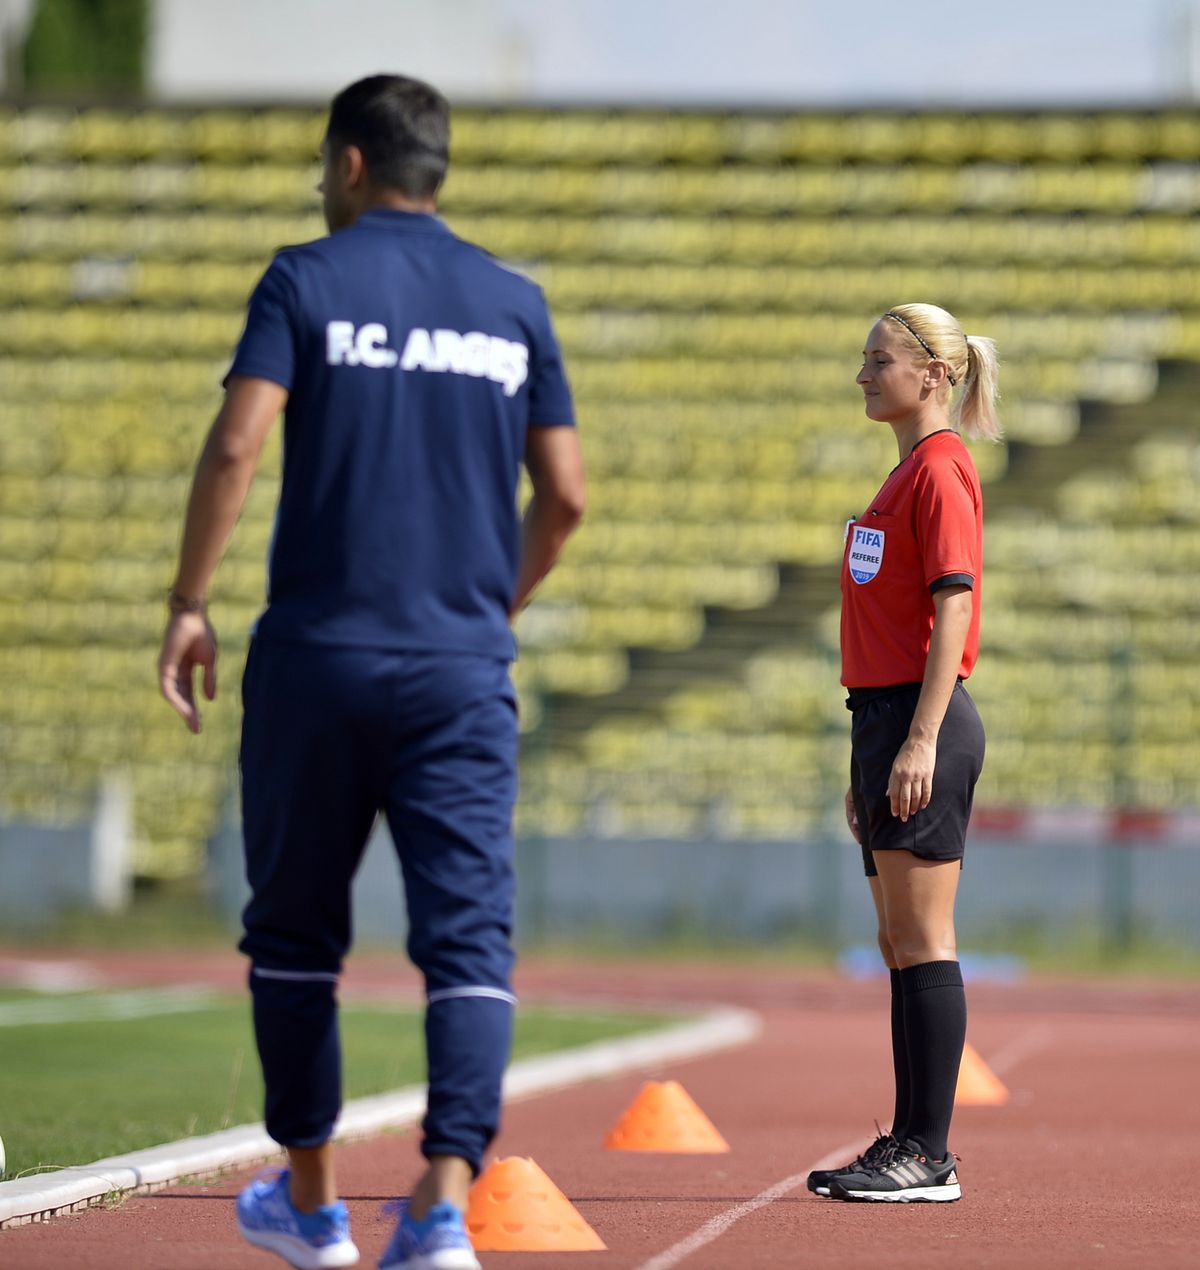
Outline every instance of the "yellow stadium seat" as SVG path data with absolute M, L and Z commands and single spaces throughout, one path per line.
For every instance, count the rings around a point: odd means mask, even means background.
M 549 835 L 605 824 L 611 832 L 807 833 L 824 812 L 787 783 L 802 766 L 839 780 L 845 720 L 828 651 L 836 639 L 836 570 L 843 525 L 895 460 L 889 431 L 865 427 L 853 377 L 871 315 L 905 299 L 937 299 L 1001 345 L 1006 435 L 1032 450 L 1089 444 L 1091 417 L 1078 400 L 1148 403 L 1163 359 L 1200 358 L 1198 124 L 1191 111 L 757 113 L 532 109 L 458 111 L 445 210 L 452 227 L 530 272 L 550 296 L 576 392 L 592 490 L 589 521 L 521 623 L 519 683 L 528 742 L 554 729 L 556 694 L 580 703 L 637 690 L 636 649 L 687 652 L 704 638 L 707 608 L 765 610 L 786 600 L 788 576 L 809 574 L 830 605 L 807 628 L 816 648 L 768 653 L 663 700 L 654 724 L 577 735 L 580 756 L 529 756 L 522 824 Z M 90 730 L 91 715 L 120 712 L 124 686 L 148 674 L 192 465 L 214 411 L 247 296 L 275 248 L 322 234 L 314 155 L 325 120 L 319 110 L 7 107 L 0 111 L 0 258 L 7 286 L 0 308 L 0 719 L 47 720 L 24 739 L 6 803 L 53 814 L 89 788 L 110 746 L 136 768 L 140 868 L 164 873 L 191 867 L 230 769 L 234 729 L 214 730 L 206 777 L 174 815 L 183 734 L 149 694 L 136 730 Z M 989 521 L 985 645 L 977 686 L 996 728 L 986 796 L 1002 802 L 1114 797 L 1112 737 L 1099 737 L 1119 681 L 1112 661 L 1123 648 L 1134 660 L 1136 761 L 1128 789 L 1153 806 L 1195 801 L 1195 747 L 1167 745 L 1196 722 L 1196 692 L 1180 665 L 1200 652 L 1191 581 L 1200 558 L 1195 438 L 1179 427 L 1111 461 L 1068 472 L 1032 519 L 1010 509 Z M 280 457 L 275 437 L 213 597 L 234 652 L 260 605 Z M 1068 718 L 1027 685 L 1042 676 L 1069 691 L 1093 740 L 1070 772 L 1061 768 Z M 986 486 L 1003 484 L 1007 450 L 975 447 Z M 92 690 L 69 700 L 54 685 L 76 675 Z M 1063 614 L 1069 614 L 1073 661 L 1061 662 Z

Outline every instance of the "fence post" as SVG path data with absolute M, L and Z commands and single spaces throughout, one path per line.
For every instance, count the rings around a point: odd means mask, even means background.
M 1134 928 L 1133 883 L 1133 862 L 1131 849 L 1110 834 L 1110 838 L 1104 847 L 1103 858 L 1101 910 L 1103 951 L 1114 959 L 1126 955 L 1132 945 Z M 1112 658 L 1113 685 L 1110 724 L 1114 767 L 1113 776 L 1113 810 L 1124 811 L 1134 805 L 1135 793 L 1131 772 L 1134 744 L 1132 722 L 1134 714 L 1133 656 L 1128 644 L 1115 649 Z

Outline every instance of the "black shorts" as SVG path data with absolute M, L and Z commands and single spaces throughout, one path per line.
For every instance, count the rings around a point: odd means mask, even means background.
M 861 836 L 864 867 L 868 878 L 877 874 L 872 852 L 882 850 L 907 850 L 922 860 L 962 860 L 975 787 L 983 765 L 985 746 L 984 727 L 973 701 L 960 681 L 953 691 L 938 737 L 931 803 L 904 822 L 892 814 L 887 788 L 894 759 L 907 738 L 921 689 L 919 683 L 884 689 L 852 690 L 847 702 L 852 711 L 850 784 Z

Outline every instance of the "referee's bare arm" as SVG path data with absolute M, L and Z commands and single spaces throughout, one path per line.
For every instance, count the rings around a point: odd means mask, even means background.
M 892 813 L 903 821 L 928 806 L 931 798 L 938 736 L 956 682 L 971 621 L 974 601 L 973 591 L 965 585 L 950 585 L 933 592 L 935 615 L 921 691 L 908 735 L 893 764 L 888 787 Z
M 212 701 L 216 694 L 217 639 L 207 617 L 206 604 L 209 585 L 245 503 L 266 437 L 287 401 L 287 389 L 269 380 L 246 376 L 231 376 L 224 402 L 211 429 L 197 465 L 186 514 L 179 565 L 172 591 L 171 615 L 164 637 L 158 665 L 161 693 L 195 733 L 202 726 L 193 688 L 193 670 L 202 667 L 204 696 Z
M 582 453 L 577 431 L 572 427 L 531 427 L 527 434 L 525 462 L 534 490 L 523 520 L 520 564 L 510 617 L 515 618 L 536 587 L 552 568 L 564 544 L 581 520 L 585 511 L 586 491 Z

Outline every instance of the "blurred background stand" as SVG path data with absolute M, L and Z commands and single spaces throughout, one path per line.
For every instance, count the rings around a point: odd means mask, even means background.
M 125 776 L 110 772 L 101 780 L 91 818 L 74 823 L 56 824 L 0 821 L 0 917 L 9 933 L 46 922 L 70 911 L 87 910 L 111 914 L 121 912 L 132 899 L 132 813 L 129 783 Z
M 1200 875 L 1200 136 L 1197 3 L 1168 0 L 1101 10 L 1083 0 L 980 6 L 930 0 L 919 21 L 881 0 L 843 9 L 770 0 L 700 10 L 686 0 L 454 0 L 0 0 L 0 822 L 0 907 L 16 921 L 66 905 L 117 908 L 138 887 L 121 936 L 154 906 L 164 938 L 216 904 L 225 941 L 245 896 L 235 807 L 239 676 L 250 626 L 261 609 L 280 465 L 278 429 L 213 589 L 213 618 L 222 640 L 221 694 L 191 737 L 154 691 L 153 670 L 187 489 L 253 285 L 276 248 L 323 234 L 314 168 L 331 92 L 385 65 L 431 79 L 454 102 L 453 160 L 441 207 L 449 228 L 532 276 L 546 290 L 575 392 L 589 476 L 589 517 L 518 626 L 523 768 L 517 818 L 521 940 L 528 946 L 665 941 L 700 952 L 739 941 L 826 957 L 871 938 L 869 898 L 842 816 L 850 722 L 837 684 L 838 569 L 845 518 L 860 511 L 896 458 L 891 433 L 864 420 L 853 374 L 871 316 L 902 300 L 935 300 L 1000 345 L 1005 445 L 974 447 L 988 510 L 983 649 L 971 687 L 989 734 L 959 912 L 963 945 L 996 950 L 1087 945 L 1108 969 L 1149 943 L 1172 970 L 1200 938 L 1191 909 Z M 359 884 L 359 939 L 398 942 L 404 934 L 399 873 L 383 838 L 371 845 Z M 130 795 L 113 803 L 97 793 L 111 770 L 128 773 Z M 952 31 L 955 55 L 929 59 L 928 27 Z

